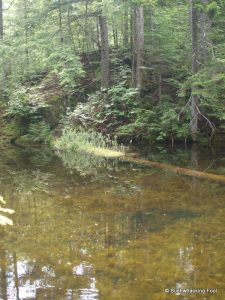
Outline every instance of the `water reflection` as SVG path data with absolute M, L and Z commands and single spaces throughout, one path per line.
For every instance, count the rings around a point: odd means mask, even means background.
M 52 269 L 47 266 L 43 266 L 43 268 L 37 272 L 37 263 L 35 262 L 21 261 L 12 261 L 12 257 L 9 255 L 5 261 L 5 265 L 7 265 L 7 269 L 1 269 L 2 272 L 4 272 L 5 278 L 2 282 L 4 282 L 4 286 L 5 287 L 1 286 L 1 295 L 2 299 L 14 300 L 37 299 L 59 299 L 59 294 L 65 299 L 77 299 L 75 298 L 86 300 L 94 299 L 92 300 L 98 299 L 99 291 L 96 286 L 96 281 L 95 277 L 89 276 L 92 274 L 91 270 L 92 266 L 83 263 L 73 268 L 73 276 L 76 277 L 77 275 L 81 276 L 85 276 L 89 279 L 86 288 L 68 289 L 63 292 L 60 287 L 58 290 L 56 283 L 60 283 L 60 280 L 56 280 L 56 275 Z
M 102 168 L 109 168 L 114 166 L 116 162 L 116 160 L 110 160 L 103 157 L 97 156 L 83 152 L 67 151 L 61 152 L 63 151 L 58 151 L 57 154 L 63 162 L 64 166 L 70 169 L 74 169 L 78 171 L 82 176 L 93 174 L 91 175 L 96 175 L 98 174 L 98 170 Z
M 194 182 L 189 178 L 170 175 L 120 162 L 113 168 L 112 164 L 105 168 L 100 168 L 96 175 L 80 176 L 77 170 L 71 171 L 64 168 L 58 160 L 53 158 L 46 164 L 32 164 L 29 156 L 19 153 L 14 167 L 7 159 L 0 159 L 1 169 L 6 171 L 1 174 L 0 189 L 9 207 L 15 209 L 14 226 L 0 231 L 0 298 L 9 300 L 50 299 L 76 299 L 93 300 L 103 299 L 156 300 L 170 299 L 164 292 L 164 288 L 218 288 L 219 294 L 207 296 L 206 299 L 224 299 L 225 266 L 224 251 L 224 221 L 225 213 L 224 198 L 225 186 L 198 180 Z M 196 299 L 197 295 L 177 295 L 178 299 Z

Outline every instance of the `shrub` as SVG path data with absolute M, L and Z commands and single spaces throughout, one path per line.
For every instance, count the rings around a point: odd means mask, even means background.
M 52 135 L 50 125 L 43 121 L 42 122 L 32 123 L 29 125 L 27 134 L 23 136 L 26 140 L 31 142 L 34 143 L 39 143 L 50 144 L 52 140 Z

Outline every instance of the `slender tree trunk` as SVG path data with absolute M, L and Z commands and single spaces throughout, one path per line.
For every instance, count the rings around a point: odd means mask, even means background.
M 86 13 L 85 22 L 85 27 L 84 25 L 85 29 L 85 36 L 86 50 L 87 55 L 90 51 L 89 50 L 89 39 L 87 34 L 86 34 L 88 31 L 88 16 L 87 18 L 88 10 L 88 0 L 86 0 L 85 3 L 85 15 Z
M 142 75 L 143 59 L 144 39 L 144 23 L 143 6 L 139 6 L 134 8 L 133 21 L 133 55 L 132 76 L 132 85 L 137 88 L 138 88 L 140 95 L 142 88 Z
M 3 5 L 2 0 L 0 0 L 0 39 L 4 38 L 3 37 Z
M 61 0 L 58 1 L 59 5 L 59 11 L 58 9 L 59 18 L 59 29 L 60 37 L 60 41 L 63 45 L 64 41 L 63 33 L 62 22 L 62 13 Z
M 119 40 L 118 35 L 118 31 L 117 28 L 115 32 L 116 34 L 116 45 L 118 49 L 119 47 Z
M 71 23 L 71 5 L 68 5 L 67 10 L 67 16 L 68 32 L 69 38 L 71 42 L 74 52 L 75 55 L 76 52 L 76 48 L 74 40 L 72 28 Z
M 24 0 L 24 11 L 25 27 L 25 37 L 26 51 L 25 49 L 26 57 L 26 63 L 28 67 L 29 65 L 29 57 L 28 42 L 28 36 L 27 21 L 27 0 Z
M 99 29 L 99 18 L 97 18 L 96 21 L 96 25 L 97 39 L 97 45 L 99 52 L 101 49 L 100 34 Z
M 107 22 L 106 17 L 101 15 L 100 17 L 99 15 L 99 20 L 101 39 L 101 88 L 103 89 L 107 89 L 109 86 L 109 50 L 108 31 Z
M 79 37 L 76 41 L 78 44 L 78 49 L 80 53 L 82 50 L 81 40 Z M 76 36 L 79 36 L 80 30 L 80 26 L 77 31 L 76 29 L 76 34 L 75 32 Z
M 113 29 L 113 33 L 114 47 L 117 48 L 118 48 L 119 44 L 118 46 L 118 33 L 117 29 Z
M 158 104 L 162 103 L 161 102 L 162 92 L 162 74 L 160 70 L 158 80 Z
M 201 63 L 202 63 L 206 62 L 209 57 L 209 53 L 208 49 L 209 49 L 208 45 L 209 43 L 208 36 L 208 32 L 211 26 L 211 22 L 206 12 L 204 11 L 202 11 L 199 16 L 199 52 L 201 56 Z M 209 2 L 209 0 L 201 0 L 203 5 L 207 5 Z
M 133 23 L 134 25 L 133 18 L 134 20 L 133 13 L 133 9 L 131 6 L 130 11 L 130 32 L 129 36 L 130 40 L 131 49 L 133 49 L 133 26 L 134 28 Z
M 198 72 L 199 68 L 199 58 L 200 60 L 199 53 L 199 44 L 198 23 L 198 14 L 196 9 L 194 6 L 194 0 L 190 0 L 191 9 L 190 13 L 191 21 L 191 26 L 192 46 L 192 73 L 195 74 Z M 192 139 L 195 143 L 197 141 L 198 131 L 198 121 L 199 117 L 198 104 L 198 96 L 193 94 L 192 93 L 191 100 L 191 116 L 192 118 L 190 126 Z
M 129 42 L 129 15 L 127 3 L 125 3 L 124 19 L 123 22 L 123 44 L 124 48 L 128 48 Z
M 14 276 L 15 285 L 16 293 L 16 299 L 20 299 L 19 290 L 19 279 L 18 274 L 17 263 L 17 259 L 16 252 L 13 252 L 13 260 Z
M 0 251 L 0 297 L 5 300 L 7 300 L 8 299 L 7 294 L 7 268 L 6 255 L 6 251 L 1 246 Z

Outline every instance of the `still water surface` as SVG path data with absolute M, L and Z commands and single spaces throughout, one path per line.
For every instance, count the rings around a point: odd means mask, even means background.
M 13 148 L 0 151 L 0 193 L 7 202 L 7 207 L 15 209 L 14 227 L 0 229 L 0 299 L 15 300 L 47 299 L 62 300 L 114 300 L 118 299 L 125 300 L 216 299 L 221 300 L 225 299 L 225 185 L 167 173 L 153 169 L 124 162 L 92 161 L 86 157 L 62 156 L 63 162 L 49 151 L 28 150 L 28 152 Z M 160 148 L 155 150 L 147 149 L 141 153 L 142 157 L 182 166 L 193 167 L 210 172 L 225 173 L 225 151 L 212 152 L 208 149 L 195 152 L 183 149 L 171 151 Z M 179 289 L 202 289 L 194 293 L 179 295 Z

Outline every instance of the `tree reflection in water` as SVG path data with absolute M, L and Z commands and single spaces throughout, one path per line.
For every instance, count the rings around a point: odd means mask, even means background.
M 84 288 L 71 288 L 63 287 L 60 279 L 51 268 L 44 266 L 41 268 L 38 262 L 17 261 L 15 266 L 15 253 L 12 255 L 8 253 L 7 258 L 1 256 L 1 299 L 10 300 L 47 299 L 58 299 L 62 297 L 61 299 L 75 299 L 74 296 L 84 300 L 91 299 L 98 299 L 99 292 L 96 286 L 96 280 L 92 273 L 92 266 L 88 265 L 84 262 L 77 266 L 71 267 L 71 272 L 67 274 L 71 283 L 77 276 L 85 276 L 87 280 Z M 63 283 L 67 285 L 66 282 Z
M 13 228 L 5 228 L 0 234 L 0 298 L 9 300 L 50 299 L 59 300 L 136 299 L 148 299 L 149 295 L 154 299 L 165 299 L 163 292 L 166 287 L 189 287 L 202 286 L 222 288 L 225 281 L 223 248 L 225 239 L 223 230 L 225 209 L 222 199 L 225 190 L 223 186 L 207 183 L 197 180 L 193 183 L 192 179 L 169 175 L 163 175 L 159 172 L 118 162 L 115 168 L 111 165 L 87 176 L 80 176 L 77 171 L 69 172 L 56 159 L 44 166 L 31 165 L 24 157 L 14 168 L 8 162 L 0 168 L 6 170 L 1 175 L 0 189 L 9 206 L 15 210 Z

